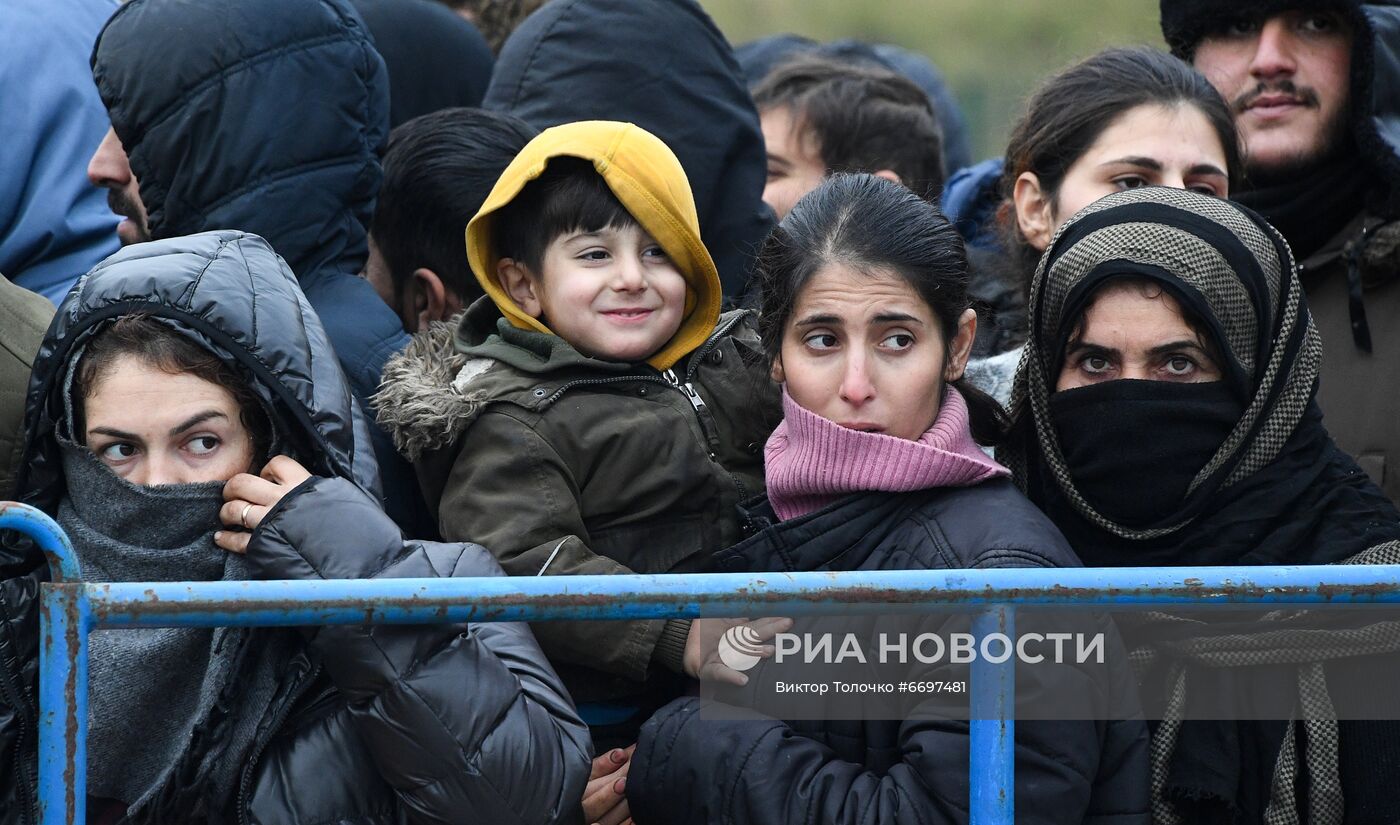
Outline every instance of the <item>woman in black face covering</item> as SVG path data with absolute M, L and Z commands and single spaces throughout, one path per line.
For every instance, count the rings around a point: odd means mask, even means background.
M 1088 566 L 1291 565 L 1400 562 L 1400 513 L 1328 436 L 1314 400 L 1321 349 L 1288 246 L 1266 222 L 1242 206 L 1190 192 L 1154 187 L 1113 194 L 1084 209 L 1059 231 L 1039 264 L 1030 295 L 1031 333 L 1012 396 L 1013 436 L 998 452 L 1033 501 L 1044 508 Z M 1153 741 L 1154 820 L 1161 822 L 1283 822 L 1305 809 L 1307 822 L 1394 822 L 1400 814 L 1382 777 L 1400 774 L 1400 723 L 1336 721 L 1326 676 L 1360 661 L 1378 678 L 1393 679 L 1400 669 L 1381 624 L 1327 644 L 1329 658 L 1388 650 L 1388 655 L 1323 666 L 1287 633 L 1267 645 L 1242 633 L 1207 646 L 1204 625 L 1144 621 L 1124 631 L 1130 645 L 1153 657 L 1142 681 L 1145 694 L 1181 697 L 1242 687 L 1231 665 L 1280 666 L 1297 681 L 1296 723 L 1181 721 L 1179 703 L 1168 702 Z M 1170 624 L 1173 645 L 1153 645 Z
M 503 575 L 489 553 L 478 545 L 407 541 L 367 491 L 356 458 L 352 397 L 323 330 L 288 268 L 261 237 L 219 231 L 126 247 L 86 275 L 64 301 L 42 345 L 28 395 L 25 459 L 17 487 L 21 499 L 50 513 L 69 534 L 86 581 L 405 578 Z M 548 822 L 575 819 L 588 768 L 588 732 L 524 624 L 386 627 L 158 629 L 97 631 L 91 638 L 87 763 L 90 821 L 100 823 L 233 822 Z M 32 545 L 0 542 L 0 759 L 0 824 L 33 822 L 38 598 L 44 560 Z

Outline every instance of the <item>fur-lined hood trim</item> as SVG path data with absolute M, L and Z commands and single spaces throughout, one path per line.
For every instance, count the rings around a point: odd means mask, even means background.
M 398 451 L 411 462 L 417 462 L 425 453 L 446 447 L 458 438 L 486 405 L 488 399 L 486 391 L 470 386 L 473 380 L 499 363 L 488 358 L 469 358 L 455 350 L 454 337 L 459 321 L 459 316 L 449 321 L 437 321 L 411 337 L 409 345 L 386 364 L 378 393 L 373 398 L 378 422 L 391 436 Z

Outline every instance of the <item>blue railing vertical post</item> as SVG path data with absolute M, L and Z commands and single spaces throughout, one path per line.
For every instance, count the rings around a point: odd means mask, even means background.
M 12 502 L 0 502 L 0 530 L 17 530 L 32 539 L 47 559 L 51 581 L 40 589 L 39 772 L 39 825 L 66 825 L 85 822 L 88 636 L 93 625 L 92 614 L 74 550 L 64 531 L 48 515 L 34 507 Z
M 972 631 L 977 640 L 977 655 L 972 664 L 970 676 L 970 765 L 971 789 L 970 825 L 1014 825 L 1014 744 L 1015 652 L 1014 641 L 1007 641 L 1005 650 L 999 642 L 984 646 L 983 641 L 989 634 L 1001 634 L 1005 640 L 1014 640 L 1014 607 L 996 606 L 973 615 Z M 983 653 L 990 653 L 1000 661 L 989 660 Z
M 85 808 L 88 689 L 88 635 L 93 624 L 85 586 L 79 583 L 45 585 L 42 590 L 41 623 L 39 722 L 39 825 L 66 825 L 86 822 Z

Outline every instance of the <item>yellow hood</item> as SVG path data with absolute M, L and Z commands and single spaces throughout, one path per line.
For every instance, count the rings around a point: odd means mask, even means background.
M 481 287 L 508 320 L 517 328 L 553 334 L 542 322 L 524 313 L 500 285 L 495 274 L 499 255 L 493 245 L 495 213 L 516 198 L 528 182 L 542 175 L 551 158 L 566 156 L 588 160 L 639 225 L 655 239 L 683 275 L 688 285 L 685 313 L 675 336 L 646 361 L 659 370 L 667 369 L 710 337 L 719 317 L 722 295 L 718 272 L 702 240 L 690 184 L 678 159 L 660 139 L 631 123 L 589 120 L 549 128 L 530 141 L 503 173 L 480 210 L 467 226 L 466 241 L 469 263 Z

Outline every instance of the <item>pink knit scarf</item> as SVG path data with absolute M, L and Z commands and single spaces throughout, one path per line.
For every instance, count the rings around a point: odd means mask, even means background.
M 765 446 L 765 470 L 768 498 L 779 518 L 786 520 L 813 512 L 851 493 L 862 491 L 904 492 L 939 487 L 969 486 L 991 478 L 1010 475 L 1009 470 L 986 455 L 971 437 L 966 403 L 957 389 L 948 386 L 935 424 L 916 441 L 845 428 L 799 406 L 783 389 L 784 420 L 771 435 Z

